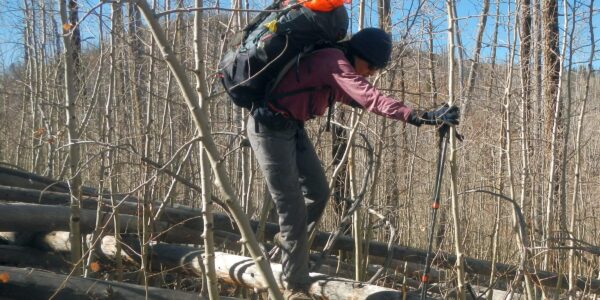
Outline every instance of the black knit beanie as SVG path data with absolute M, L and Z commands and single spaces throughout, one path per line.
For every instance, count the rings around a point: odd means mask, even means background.
M 390 35 L 378 28 L 366 28 L 361 30 L 352 36 L 349 42 L 352 52 L 372 65 L 377 68 L 384 68 L 390 60 L 392 49 L 392 41 Z

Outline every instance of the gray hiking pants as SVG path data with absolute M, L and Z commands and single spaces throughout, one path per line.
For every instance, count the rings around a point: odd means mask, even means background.
M 302 126 L 292 122 L 285 129 L 279 130 L 270 129 L 260 123 L 258 133 L 255 127 L 255 120 L 250 116 L 247 125 L 247 134 L 277 209 L 282 240 L 282 264 L 283 278 L 291 288 L 309 283 L 308 273 L 309 251 L 307 243 L 307 230 L 313 229 L 324 210 L 328 197 L 328 186 L 323 168 L 312 144 Z

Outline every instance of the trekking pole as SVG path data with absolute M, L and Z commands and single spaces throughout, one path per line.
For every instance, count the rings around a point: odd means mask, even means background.
M 434 189 L 433 200 L 431 207 L 431 219 L 429 230 L 428 245 L 425 263 L 425 269 L 421 277 L 422 286 L 421 295 L 421 300 L 425 299 L 427 291 L 428 277 L 430 270 L 430 257 L 432 250 L 432 246 L 435 223 L 439 206 L 441 185 L 448 139 L 448 134 L 450 126 L 444 123 L 438 130 L 439 137 L 438 148 L 439 151 L 437 161 L 437 169 Z

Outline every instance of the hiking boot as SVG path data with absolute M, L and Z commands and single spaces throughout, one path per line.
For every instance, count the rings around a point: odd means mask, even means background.
M 305 289 L 287 289 L 289 290 L 285 290 L 283 294 L 283 298 L 286 300 L 312 300 L 316 298 L 311 297 Z

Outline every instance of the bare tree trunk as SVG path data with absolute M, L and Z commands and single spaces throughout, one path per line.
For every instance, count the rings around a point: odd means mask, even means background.
M 202 204 L 204 227 L 203 235 L 205 250 L 203 261 L 208 290 L 208 295 L 211 300 L 219 299 L 218 281 L 216 277 L 213 229 L 213 220 L 212 207 L 213 203 L 211 198 L 212 194 L 212 187 L 210 163 L 204 149 L 204 145 L 201 144 L 199 148 L 201 155 L 201 168 Z M 204 114 L 208 113 L 210 104 L 207 99 L 207 89 L 205 71 L 203 40 L 203 11 L 196 11 L 194 18 L 194 44 L 195 62 L 196 92 L 200 107 Z M 203 7 L 203 0 L 195 0 L 195 7 Z
M 511 135 L 512 127 L 512 120 L 511 97 L 514 59 L 516 50 L 517 30 L 515 30 L 512 42 L 513 46 L 509 45 L 510 52 L 508 62 L 505 89 L 503 97 L 504 97 L 505 123 L 506 121 L 505 129 L 506 149 L 505 147 L 506 157 L 506 165 L 508 180 L 509 195 L 510 199 L 515 199 L 515 191 L 512 158 L 512 146 L 513 140 Z M 515 210 L 513 210 L 513 232 L 515 233 L 519 248 L 522 249 L 524 244 L 528 242 L 521 234 L 519 219 Z M 529 299 L 533 299 L 533 294 L 532 285 L 526 273 L 524 277 L 526 288 L 526 294 Z M 520 251 L 521 261 L 527 262 L 528 258 L 524 252 Z M 525 272 L 522 268 L 519 272 L 519 277 L 523 276 Z M 507 33 L 507 38 L 510 39 L 510 30 Z M 507 15 L 511 15 L 510 10 Z M 517 281 L 513 284 L 519 284 Z
M 560 192 L 557 180 L 560 177 L 561 167 L 559 159 L 560 155 L 557 151 L 560 147 L 563 127 L 562 120 L 561 106 L 559 94 L 560 74 L 558 12 L 558 0 L 542 0 L 543 42 L 543 60 L 544 72 L 543 77 L 544 87 L 543 87 L 545 107 L 544 113 L 545 117 L 545 137 L 549 142 L 547 149 L 546 156 L 550 166 L 548 172 L 549 180 L 548 193 L 546 203 L 546 213 L 544 233 L 545 246 L 548 248 L 552 247 L 551 236 L 553 230 L 555 229 L 554 222 L 556 214 L 556 206 L 555 199 L 558 198 Z M 548 250 L 544 256 L 544 268 L 548 269 L 551 263 L 551 254 Z
M 529 157 L 530 155 L 529 150 L 530 128 L 531 105 L 530 101 L 531 85 L 531 70 L 530 66 L 531 62 L 531 4 L 531 0 L 522 0 L 520 7 L 520 28 L 519 32 L 520 42 L 520 57 L 519 61 L 520 65 L 521 85 L 521 126 L 520 130 L 521 146 L 521 160 L 522 164 L 521 179 L 520 205 L 525 214 L 530 210 L 525 206 L 531 204 L 531 201 L 526 201 L 530 174 Z
M 573 196 L 571 205 L 570 226 L 569 230 L 571 240 L 568 246 L 572 247 L 569 253 L 569 271 L 568 276 L 569 286 L 569 290 L 573 291 L 577 287 L 574 282 L 576 274 L 575 265 L 575 229 L 576 217 L 578 212 L 577 201 L 582 196 L 580 191 L 581 154 L 581 139 L 583 132 L 583 123 L 590 90 L 590 80 L 593 69 L 593 64 L 595 53 L 595 43 L 591 42 L 590 54 L 588 62 L 585 83 L 585 89 L 582 96 L 582 102 L 577 125 L 577 130 L 574 143 L 575 149 L 575 168 L 573 176 Z M 589 27 L 590 41 L 594 41 L 593 10 L 594 0 L 591 0 L 589 4 L 588 25 Z M 570 296 L 570 300 L 575 297 Z
M 142 149 L 142 153 L 143 157 L 150 158 L 150 116 L 148 114 L 151 103 L 151 92 L 145 100 L 142 93 L 144 74 L 148 74 L 148 82 L 151 89 L 152 82 L 152 69 L 148 71 L 145 67 L 142 59 L 143 47 L 140 36 L 142 27 L 141 15 L 134 2 L 129 2 L 127 6 L 128 20 L 128 30 L 129 60 L 128 77 L 130 84 L 129 92 L 131 104 L 133 108 L 132 115 L 132 130 L 136 137 L 133 141 L 134 145 Z M 152 191 L 151 187 L 153 180 L 151 166 L 143 165 L 139 165 L 138 179 L 143 183 L 143 187 L 139 191 L 141 213 L 138 221 L 139 237 L 141 240 L 141 262 L 138 276 L 140 284 L 148 285 L 149 281 L 148 275 L 149 267 L 149 243 L 152 233 L 149 203 L 146 201 L 151 197 Z M 154 44 L 151 40 L 149 44 L 150 60 L 150 65 L 154 59 L 153 53 L 155 48 Z
M 32 84 L 31 73 L 33 61 L 36 58 L 32 58 L 30 44 L 32 32 L 31 19 L 32 19 L 28 0 L 23 0 L 24 17 L 25 21 L 25 27 L 23 31 L 23 45 L 25 45 L 23 53 L 23 60 L 25 68 L 25 81 L 29 81 L 29 84 L 23 86 L 23 95 L 22 99 L 23 103 L 22 110 L 22 119 L 19 136 L 19 144 L 17 148 L 16 159 L 16 165 L 21 165 L 22 160 L 30 164 L 24 166 L 27 170 L 34 171 L 33 157 L 35 156 L 34 138 L 24 134 L 27 127 L 26 126 L 30 124 L 35 126 L 36 119 L 35 115 L 36 111 L 32 111 L 32 120 L 25 122 L 28 117 L 26 113 L 27 109 L 26 103 L 29 103 L 29 109 L 31 109 L 33 98 L 33 94 L 31 88 Z M 28 155 L 20 154 L 29 147 Z M 31 161 L 26 158 L 29 154 L 31 157 Z
M 77 76 L 74 58 L 78 56 L 76 49 L 72 44 L 72 39 L 70 35 L 73 34 L 72 28 L 74 25 L 67 18 L 67 14 L 64 0 L 59 0 L 59 8 L 64 31 L 63 39 L 64 53 L 63 57 L 65 66 L 64 75 L 65 92 L 66 124 L 68 130 L 69 148 L 70 182 L 71 194 L 70 241 L 72 246 L 71 253 L 71 262 L 75 267 L 74 274 L 81 274 L 81 265 L 82 245 L 80 227 L 80 216 L 81 180 L 81 176 L 79 168 L 80 160 L 79 134 L 77 130 L 76 98 L 77 98 L 75 82 Z
M 467 81 L 467 85 L 463 103 L 462 102 L 461 117 L 463 120 L 467 114 L 468 116 L 469 105 L 474 88 L 475 78 L 477 74 L 477 70 L 479 66 L 480 56 L 482 46 L 483 34 L 485 30 L 487 22 L 487 18 L 489 10 L 489 0 L 483 0 L 482 9 L 479 22 L 478 28 L 473 57 L 468 75 Z
M 378 12 L 379 28 L 380 28 L 388 32 L 391 30 L 391 17 L 390 0 L 378 0 Z
M 28 54 L 27 75 L 28 91 L 31 113 L 31 129 L 36 133 L 32 136 L 31 143 L 31 170 L 36 173 L 40 173 L 40 164 L 43 146 L 43 138 L 46 133 L 46 128 L 44 128 L 41 121 L 43 110 L 40 109 L 38 89 L 39 81 L 39 63 L 37 39 L 36 4 L 34 1 L 25 0 L 24 5 L 26 17 L 26 28 L 25 32 L 26 38 L 26 46 Z
M 526 213 L 529 211 L 525 205 L 531 204 L 531 201 L 526 201 L 530 174 L 529 158 L 530 156 L 529 149 L 529 131 L 531 110 L 530 97 L 530 88 L 531 84 L 530 75 L 531 41 L 531 5 L 530 0 L 525 0 L 521 2 L 520 9 L 521 14 L 519 31 L 520 41 L 520 56 L 521 94 L 521 128 L 520 132 L 521 142 L 521 160 L 522 164 L 521 173 L 521 178 L 520 205 L 522 210 Z M 534 298 L 534 288 L 528 275 L 525 274 L 526 294 L 529 300 Z M 517 237 L 521 244 L 530 242 L 524 240 L 518 233 Z M 516 227 L 516 217 L 513 212 L 513 221 Z
M 96 220 L 96 224 L 94 232 L 91 238 L 92 243 L 100 238 L 101 230 L 100 214 L 104 208 L 104 201 L 103 197 L 104 195 L 106 178 L 105 177 L 107 168 L 106 157 L 105 155 L 101 155 L 100 162 L 100 166 L 98 174 L 99 181 L 98 186 L 98 199 Z M 86 263 L 84 269 L 84 277 L 88 277 L 91 267 L 96 255 L 93 247 L 87 251 Z M 106 122 L 101 122 L 100 136 L 104 140 L 106 136 Z M 104 33 L 103 26 L 100 25 L 98 30 L 100 38 L 104 40 Z M 97 84 L 101 75 L 103 72 L 103 64 L 99 67 L 98 71 Z M 104 55 L 104 44 L 100 44 L 100 55 Z M 100 16 L 103 15 L 103 10 L 100 6 Z M 103 24 L 102 23 L 101 17 L 99 17 L 99 24 Z M 87 112 L 93 111 L 91 110 Z
M 47 19 L 48 10 L 52 10 L 51 3 L 42 3 L 41 4 L 41 37 L 39 54 L 40 66 L 40 98 L 45 99 L 50 99 L 50 87 L 48 86 L 49 80 L 49 71 L 47 62 L 48 58 L 47 51 L 47 39 L 48 35 L 47 28 L 48 28 Z M 55 151 L 56 147 L 53 136 L 56 130 L 52 121 L 52 115 L 55 110 L 51 109 L 45 113 L 48 116 L 46 121 L 44 122 L 47 129 L 48 135 L 46 142 L 48 151 L 46 161 L 46 169 L 44 172 L 49 178 L 54 176 Z M 46 8 L 49 4 L 50 9 Z
M 360 30 L 364 28 L 364 24 L 365 20 L 364 21 L 365 15 L 365 1 L 367 0 L 359 0 L 359 5 L 358 3 L 359 8 L 358 25 L 358 30 Z
M 464 61 L 463 57 L 464 55 L 464 47 L 462 43 L 461 31 L 459 26 L 457 14 L 457 9 L 455 4 L 453 10 L 449 12 L 454 20 L 454 27 L 455 41 L 454 41 L 456 53 L 454 55 L 459 54 L 454 58 L 458 60 L 457 61 L 458 69 L 455 65 L 455 70 L 457 73 L 458 92 L 455 96 L 458 103 L 461 101 L 464 94 L 464 77 L 463 73 Z M 460 103 L 457 104 L 460 105 Z
M 73 26 L 70 37 L 71 38 L 73 50 L 72 55 L 75 65 L 74 65 L 77 70 L 80 70 L 81 66 L 81 52 L 82 48 L 81 43 L 81 37 L 79 25 L 78 10 L 78 0 L 69 0 L 69 23 Z M 80 77 L 83 74 L 77 74 L 76 81 L 76 87 L 79 88 L 78 84 L 81 82 Z
M 120 71 L 117 66 L 123 66 L 119 63 L 117 35 L 122 34 L 122 5 L 116 1 L 111 4 L 111 20 L 110 55 L 110 75 L 109 90 L 105 107 L 104 125 L 106 128 L 106 134 L 104 140 L 107 144 L 111 144 L 115 136 L 115 128 L 113 108 L 117 102 L 117 94 L 120 90 L 121 83 L 118 75 Z M 113 209 L 113 216 L 119 216 L 119 208 L 114 197 L 114 193 L 117 189 L 115 176 L 118 172 L 116 169 L 115 149 L 109 149 L 106 153 L 106 162 L 108 166 L 108 179 L 111 192 L 110 198 L 110 202 Z M 121 251 L 121 240 L 120 235 L 121 229 L 119 217 L 113 217 L 114 236 L 116 240 L 115 263 L 117 280 L 122 280 L 123 276 L 123 271 Z
M 364 272 L 364 258 L 363 254 L 364 252 L 363 243 L 364 239 L 363 222 L 364 222 L 360 207 L 353 212 L 352 221 L 352 234 L 355 243 L 354 248 L 355 281 L 362 281 L 362 277 Z M 353 145 L 350 141 L 347 145 L 349 151 L 348 156 L 347 168 L 349 180 L 349 192 L 350 198 L 354 202 L 358 201 L 357 194 L 357 187 L 358 181 L 356 168 L 357 154 Z M 355 119 L 360 117 L 354 109 L 350 118 L 352 124 L 354 124 Z
M 532 129 L 532 138 L 538 140 L 544 140 L 544 123 L 543 106 L 544 108 L 543 92 L 542 47 L 542 31 L 541 0 L 532 0 L 531 12 L 532 18 L 532 46 L 533 50 L 532 73 L 532 90 L 531 94 L 532 112 L 532 116 L 536 115 L 541 121 L 531 123 Z M 533 231 L 533 240 L 537 246 L 541 246 L 545 245 L 544 239 L 544 223 L 545 213 L 544 215 L 543 187 L 538 187 L 539 190 L 538 195 L 534 194 L 535 184 L 532 177 L 532 194 L 531 215 Z M 538 161 L 533 161 L 530 167 L 533 173 L 538 174 L 535 176 L 542 176 L 544 165 L 544 159 L 538 159 Z M 545 156 L 546 147 L 532 147 L 530 153 L 530 158 Z M 530 119 L 535 120 L 534 116 Z
M 491 245 L 492 249 L 491 250 L 491 268 L 489 284 L 491 286 L 495 285 L 496 279 L 496 273 L 497 271 L 495 266 L 498 259 L 498 252 L 499 230 L 499 226 L 501 218 L 501 208 L 500 201 L 498 198 L 496 208 L 496 213 L 494 221 L 494 225 L 492 230 Z M 494 296 L 494 292 L 492 288 L 489 292 L 486 297 L 487 300 L 492 300 Z M 502 163 L 500 163 L 500 169 L 502 169 Z M 503 179 L 498 179 L 502 182 Z
M 456 256 L 456 263 L 455 268 L 457 279 L 457 295 L 459 299 L 465 300 L 465 282 L 463 254 L 461 241 L 462 233 L 460 225 L 460 218 L 457 185 L 457 167 L 456 153 L 457 149 L 456 145 L 455 128 L 452 127 L 448 133 L 450 136 L 450 154 L 449 156 L 451 192 L 452 208 L 454 232 L 454 245 Z M 455 60 L 454 56 L 455 48 L 454 40 L 456 35 L 454 14 L 455 4 L 454 0 L 446 0 L 446 4 L 448 15 L 448 78 L 448 104 L 453 106 L 455 93 L 454 89 L 455 85 L 454 79 L 455 67 Z
M 558 216 L 559 226 L 559 246 L 562 248 L 566 245 L 566 240 L 569 234 L 567 223 L 567 165 L 568 158 L 567 147 L 569 141 L 571 122 L 572 99 L 571 86 L 571 79 L 573 59 L 573 41 L 574 37 L 576 12 L 577 0 L 572 5 L 571 15 L 572 23 L 569 29 L 569 6 L 566 1 L 563 1 L 564 16 L 563 23 L 564 29 L 562 51 L 563 55 L 560 59 L 559 87 L 557 93 L 557 97 L 561 97 L 562 84 L 561 80 L 563 76 L 564 63 L 565 63 L 564 55 L 566 54 L 567 45 L 569 46 L 569 63 L 567 67 L 566 90 L 566 117 L 564 121 L 564 129 L 562 142 L 562 149 L 559 150 L 560 156 L 557 160 L 564 169 L 560 171 L 560 181 L 558 182 L 561 192 L 559 195 Z M 563 273 L 565 268 L 565 264 L 568 260 L 567 255 L 567 250 L 560 248 L 559 252 L 558 271 Z M 560 99 L 556 101 L 560 104 Z M 559 282 L 560 285 L 565 283 Z M 570 41 L 567 44 L 567 39 Z
M 241 230 L 243 239 L 242 241 L 248 249 L 258 267 L 259 272 L 267 283 L 270 296 L 277 300 L 281 300 L 282 296 L 281 292 L 277 287 L 271 269 L 258 245 L 256 238 L 252 232 L 249 222 L 240 207 L 238 203 L 235 202 L 237 198 L 233 189 L 227 177 L 216 147 L 210 133 L 210 129 L 205 115 L 198 105 L 198 101 L 189 82 L 185 76 L 184 68 L 174 56 L 167 43 L 164 34 L 148 6 L 145 0 L 136 2 L 136 3 L 149 25 L 153 35 L 158 44 L 167 63 L 173 74 L 177 80 L 184 98 L 191 112 L 194 123 L 198 129 L 216 177 L 217 183 L 225 197 L 224 201 Z
M 428 63 L 429 61 L 429 89 L 431 101 L 430 105 L 434 105 L 437 100 L 437 96 L 438 92 L 436 84 L 435 65 L 435 59 L 433 45 L 434 38 L 433 33 L 433 25 L 430 19 L 427 25 L 429 38 L 428 40 L 429 46 L 428 52 L 429 56 Z

